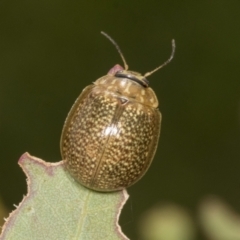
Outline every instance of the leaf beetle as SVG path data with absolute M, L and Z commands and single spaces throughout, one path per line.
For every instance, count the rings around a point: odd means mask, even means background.
M 108 192 L 120 190 L 129 187 L 140 179 L 146 172 L 150 165 L 155 154 L 160 133 L 161 114 L 158 108 L 158 100 L 154 92 L 149 86 L 149 82 L 146 78 L 170 62 L 174 56 L 175 50 L 175 41 L 172 39 L 172 52 L 170 58 L 164 63 L 152 71 L 143 75 L 137 72 L 128 70 L 128 66 L 124 57 L 117 43 L 109 36 L 105 32 L 100 32 L 106 37 L 115 45 L 124 63 L 124 68 L 117 64 L 104 76 L 98 79 L 92 84 L 85 88 L 75 102 L 68 115 L 63 128 L 60 145 L 62 157 L 64 160 L 67 171 L 72 175 L 75 180 L 86 187 L 97 191 Z

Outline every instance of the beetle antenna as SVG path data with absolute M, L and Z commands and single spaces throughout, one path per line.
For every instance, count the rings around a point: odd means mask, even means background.
M 126 70 L 128 70 L 128 66 L 121 50 L 117 43 L 107 34 L 105 32 L 101 31 L 102 36 L 103 35 L 112 42 L 112 43 L 116 48 L 121 57 L 124 64 L 125 71 Z
M 176 47 L 175 42 L 174 38 L 173 40 L 172 38 L 172 52 L 168 60 L 161 65 L 150 72 L 145 73 L 144 76 L 145 77 L 149 76 L 160 69 L 166 65 L 173 59 L 175 52 Z

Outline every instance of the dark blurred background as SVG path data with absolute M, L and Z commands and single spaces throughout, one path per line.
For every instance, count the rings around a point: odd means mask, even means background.
M 26 177 L 16 162 L 25 151 L 35 156 L 51 162 L 60 161 L 59 141 L 64 120 L 73 103 L 84 87 L 106 74 L 113 65 L 122 62 L 116 50 L 109 41 L 100 34 L 101 29 L 111 35 L 120 46 L 131 69 L 143 73 L 153 69 L 165 61 L 171 54 L 171 39 L 175 39 L 177 48 L 174 60 L 166 67 L 149 77 L 151 87 L 155 90 L 160 102 L 160 110 L 163 116 L 161 136 L 156 156 L 150 169 L 143 179 L 128 190 L 130 197 L 122 213 L 120 222 L 126 235 L 132 239 L 137 239 L 137 224 L 142 213 L 159 202 L 171 202 L 189 209 L 193 216 L 201 199 L 210 194 L 214 194 L 230 204 L 236 211 L 240 211 L 240 67 L 240 1 L 235 0 L 201 1 L 166 1 L 149 0 L 137 1 L 114 1 L 24 0 L 1 0 L 0 7 L 0 196 L 8 209 L 13 210 L 13 204 L 18 204 L 26 192 Z

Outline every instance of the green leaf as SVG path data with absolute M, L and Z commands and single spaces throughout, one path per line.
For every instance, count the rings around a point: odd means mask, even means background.
M 63 162 L 53 163 L 48 163 L 40 159 L 33 157 L 26 153 L 20 158 L 19 163 L 23 170 L 27 176 L 28 190 L 27 196 L 24 198 L 15 211 L 11 213 L 3 228 L 0 240 L 39 240 L 45 239 L 50 240 L 69 240 L 92 240 L 109 239 L 113 240 L 128 239 L 122 232 L 120 227 L 117 222 L 122 208 L 128 197 L 126 190 L 110 193 L 101 193 L 84 188 L 80 184 L 76 182 L 68 175 L 63 166 Z

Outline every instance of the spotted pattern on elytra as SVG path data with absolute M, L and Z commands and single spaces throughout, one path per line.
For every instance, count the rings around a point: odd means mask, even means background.
M 154 156 L 157 146 L 160 132 L 161 114 L 157 108 L 158 101 L 154 92 L 150 87 L 146 88 L 126 78 L 118 78 L 111 75 L 107 75 L 97 80 L 93 85 L 91 85 L 84 89 L 70 111 L 65 123 L 61 139 L 61 151 L 66 167 L 71 175 L 79 182 L 83 185 L 92 189 L 100 191 L 116 191 L 127 187 L 133 184 L 143 176 L 149 167 Z
M 138 180 L 141 177 L 152 161 L 153 153 L 151 150 L 152 143 L 157 141 L 158 132 L 159 118 L 155 116 L 155 110 L 150 108 L 143 108 L 139 103 L 133 102 L 128 102 L 124 107 L 120 105 L 118 107 L 119 113 L 118 120 L 113 126 L 116 130 L 109 139 L 102 157 L 97 174 L 95 176 L 92 186 L 101 189 L 118 189 L 132 184 Z
M 67 167 L 76 178 L 80 180 L 84 184 L 91 185 L 92 178 L 95 174 L 97 170 L 98 166 L 99 159 L 99 155 L 103 150 L 107 140 L 107 136 L 103 134 L 105 128 L 110 125 L 117 106 L 117 101 L 110 101 L 111 99 L 107 98 L 101 94 L 95 95 L 92 91 L 88 96 L 77 109 L 71 120 L 63 142 L 63 149 L 64 159 L 67 159 L 69 161 L 66 161 Z

